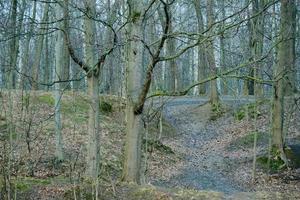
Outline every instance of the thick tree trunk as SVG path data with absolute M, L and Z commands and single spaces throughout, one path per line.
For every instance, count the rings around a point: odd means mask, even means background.
M 141 130 L 142 124 L 141 117 L 141 113 L 135 113 L 135 107 L 139 100 L 139 93 L 141 90 L 142 61 L 142 43 L 139 41 L 142 37 L 142 2 L 139 0 L 129 0 L 128 2 L 130 6 L 130 20 L 131 22 L 128 26 L 128 37 L 131 39 L 128 44 L 127 51 L 126 76 L 127 84 L 127 88 L 126 120 L 127 124 L 126 131 L 126 138 L 125 157 L 123 171 L 123 179 L 124 181 L 140 183 L 141 179 L 141 141 L 142 135 Z
M 94 180 L 95 182 L 97 179 L 99 174 L 100 154 L 100 140 L 99 103 L 99 69 L 95 68 L 96 61 L 94 48 L 96 32 L 95 21 L 89 17 L 95 16 L 96 0 L 85 0 L 85 3 L 88 16 L 84 16 L 84 26 L 85 30 L 84 35 L 84 40 L 85 46 L 84 53 L 85 61 L 89 67 L 89 71 L 87 71 L 88 94 L 91 99 L 89 110 L 88 133 L 87 158 L 86 156 L 86 177 Z
M 296 16 L 295 7 L 295 0 L 281 0 L 281 14 L 280 31 L 281 41 L 278 48 L 278 62 L 274 72 L 274 78 L 277 80 L 274 85 L 273 109 L 272 124 L 272 142 L 275 147 L 280 150 L 284 157 L 284 150 L 283 152 L 284 142 L 283 134 L 284 116 L 284 96 L 289 95 L 293 92 L 295 85 L 293 77 L 293 70 L 295 66 L 295 28 L 294 28 Z
M 142 115 L 136 115 L 134 112 L 134 106 L 133 102 L 129 101 L 127 101 L 126 112 L 126 135 L 125 158 L 123 176 L 124 180 L 129 182 L 133 182 L 140 183 L 142 175 L 141 170 L 141 144 L 142 136 L 141 132 L 142 128 L 141 123 L 142 125 Z
M 89 178 L 97 179 L 97 178 L 99 174 L 100 154 L 100 138 L 99 109 L 99 77 L 96 73 L 96 75 L 91 75 L 88 79 L 88 94 L 91 99 L 89 110 L 88 131 L 88 137 L 87 154 L 86 161 L 87 165 L 86 172 L 86 176 Z

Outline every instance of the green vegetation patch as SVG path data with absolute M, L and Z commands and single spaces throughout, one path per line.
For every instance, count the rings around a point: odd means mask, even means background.
M 153 152 L 154 148 L 155 149 L 162 152 L 169 154 L 174 154 L 175 152 L 168 146 L 164 145 L 161 141 L 157 140 L 153 140 L 149 139 L 148 140 L 144 139 L 143 141 L 143 145 L 146 147 L 147 144 L 147 151 L 149 152 Z
M 214 121 L 221 117 L 225 112 L 225 108 L 223 107 L 221 103 L 215 103 L 217 104 L 212 104 L 211 107 L 211 113 L 210 120 L 213 120 Z
M 257 160 L 258 166 L 267 171 L 270 171 L 271 173 L 275 173 L 282 170 L 286 168 L 286 166 L 284 162 L 281 158 L 280 156 L 280 152 L 277 148 L 273 147 L 272 148 L 270 154 L 270 156 L 266 155 L 258 157 Z
M 112 104 L 106 101 L 100 101 L 100 103 L 99 108 L 102 113 L 111 113 L 113 110 Z
M 253 119 L 261 115 L 261 106 L 267 103 L 267 100 L 260 100 L 253 103 L 250 103 L 243 106 L 234 112 L 234 116 L 236 120 L 242 120 L 248 115 L 249 118 Z
M 268 141 L 268 135 L 267 133 L 259 132 L 249 132 L 248 134 L 242 137 L 240 137 L 230 143 L 228 147 L 231 151 L 232 150 L 243 148 L 252 148 L 254 143 L 255 134 L 257 134 L 257 145 L 262 145 L 267 143 Z
M 15 179 L 11 182 L 13 182 L 12 186 L 13 185 L 17 191 L 19 191 L 24 192 L 29 190 L 32 189 L 33 186 L 43 186 L 51 184 L 51 181 L 48 179 L 43 179 L 28 177 L 21 177 L 17 179 Z
M 51 94 L 42 94 L 44 95 L 37 96 L 36 100 L 40 103 L 45 104 L 47 104 L 49 106 L 54 106 L 55 104 L 55 100 Z M 25 100 L 26 102 L 26 97 Z M 28 96 L 27 98 L 29 98 Z
M 128 194 L 128 199 L 137 200 L 143 199 L 144 200 L 189 200 L 196 199 L 219 200 L 224 198 L 223 194 L 219 192 L 207 191 L 201 191 L 182 189 L 172 189 L 160 188 L 152 186 L 139 186 L 132 184 L 128 187 L 130 188 Z

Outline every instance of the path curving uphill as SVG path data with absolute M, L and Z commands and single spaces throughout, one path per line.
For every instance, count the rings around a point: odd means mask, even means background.
M 183 155 L 184 163 L 177 175 L 172 177 L 167 181 L 159 181 L 154 184 L 172 187 L 180 187 L 199 190 L 211 190 L 225 193 L 229 195 L 239 192 L 244 192 L 249 190 L 249 188 L 245 188 L 235 181 L 234 176 L 235 168 L 239 165 L 240 161 L 233 160 L 227 155 L 226 148 L 226 143 L 229 143 L 230 137 L 231 139 L 230 133 L 226 133 L 222 128 L 228 122 L 225 120 L 210 121 L 211 112 L 211 108 L 206 99 L 202 98 L 176 98 L 166 103 L 164 107 L 164 117 L 177 131 L 178 136 L 175 143 L 171 144 Z M 226 103 L 237 104 L 232 100 L 225 99 Z

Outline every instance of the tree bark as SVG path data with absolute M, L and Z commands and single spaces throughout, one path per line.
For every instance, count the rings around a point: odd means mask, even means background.
M 210 69 L 210 74 L 211 76 L 215 76 L 217 72 L 215 60 L 213 44 L 213 40 L 210 40 L 208 46 L 207 50 L 208 62 Z M 217 86 L 217 80 L 215 79 L 210 82 L 210 101 L 212 105 L 215 105 L 219 103 L 219 98 Z M 207 0 L 207 11 L 208 27 L 212 29 L 212 25 L 214 22 L 214 10 L 213 12 L 214 1 L 212 0 Z
M 28 73 L 29 69 L 28 64 L 29 66 L 29 59 L 30 47 L 30 43 L 34 29 L 34 25 L 36 18 L 36 13 L 37 1 L 34 1 L 32 13 L 32 16 L 30 22 L 28 33 L 25 38 L 26 38 L 23 52 L 24 52 L 23 56 L 21 60 L 21 70 L 20 87 L 18 88 L 25 89 L 29 89 L 29 86 L 28 77 L 26 77 L 31 75 Z
M 140 41 L 142 38 L 142 2 L 139 0 L 128 0 L 131 9 L 129 14 L 130 18 L 130 23 L 128 26 L 128 34 L 129 40 L 127 49 L 126 78 L 126 90 L 127 99 L 126 110 L 126 135 L 125 158 L 123 170 L 123 179 L 124 181 L 140 183 L 141 181 L 141 141 L 142 137 L 141 130 L 141 113 L 135 113 L 135 107 L 139 100 L 139 93 L 141 90 L 142 61 L 142 44 Z
M 55 153 L 57 161 L 60 162 L 64 159 L 63 150 L 62 134 L 61 109 L 61 104 L 63 92 L 66 86 L 62 83 L 57 82 L 55 85 L 55 123 L 56 131 L 55 129 L 56 135 L 56 151 Z M 58 81 L 64 80 L 64 76 L 65 74 L 64 70 L 65 68 L 69 68 L 68 61 L 67 63 L 68 57 L 65 55 L 68 55 L 68 51 L 65 46 L 66 46 L 66 42 L 63 36 L 63 32 L 61 31 L 57 31 L 56 35 L 55 50 L 55 61 L 56 59 L 55 68 L 55 80 Z M 63 4 L 61 1 L 60 4 L 56 4 L 56 20 L 63 19 L 63 22 L 58 23 L 58 27 L 61 29 L 64 29 L 64 21 L 68 19 L 64 18 L 66 16 L 66 12 L 65 8 L 66 4 Z
M 262 13 L 258 15 L 259 16 L 253 18 L 250 22 L 250 42 L 251 56 L 250 61 L 256 60 L 260 58 L 262 56 L 263 52 L 264 27 L 264 13 Z M 263 8 L 265 3 L 264 0 L 252 0 L 252 14 L 253 16 L 260 12 Z M 262 63 L 256 63 L 252 68 L 253 72 L 252 72 L 255 79 L 260 80 L 262 79 L 262 70 L 263 66 Z M 260 84 L 256 81 L 254 81 L 253 92 L 255 95 L 259 97 L 263 95 L 263 89 L 261 84 Z
M 18 55 L 17 42 L 18 38 L 17 33 L 17 28 L 18 30 L 17 23 L 17 10 L 18 2 L 17 0 L 13 0 L 12 3 L 11 23 L 10 25 L 11 27 L 11 34 L 12 38 L 10 42 L 10 52 L 9 50 L 10 55 L 9 56 L 10 60 L 7 79 L 7 85 L 13 87 L 11 88 L 15 88 L 15 72 L 17 65 L 17 53 Z
M 283 151 L 284 143 L 283 133 L 284 117 L 284 96 L 292 94 L 295 85 L 294 84 L 293 76 L 292 72 L 295 66 L 295 40 L 294 36 L 295 32 L 295 28 L 294 28 L 296 16 L 295 11 L 295 0 L 281 0 L 281 11 L 280 32 L 280 36 L 281 40 L 278 47 L 278 62 L 275 68 L 274 73 L 274 77 L 276 81 L 274 85 L 273 107 L 272 120 L 272 142 L 273 146 L 280 150 L 283 158 L 284 156 L 284 149 Z
M 86 11 L 87 16 L 84 17 L 84 26 L 85 30 L 84 35 L 84 57 L 88 67 L 89 67 L 86 72 L 87 73 L 88 95 L 90 96 L 91 100 L 89 108 L 88 133 L 88 141 L 87 150 L 86 165 L 87 163 L 86 172 L 86 176 L 91 179 L 96 180 L 99 174 L 100 154 L 100 138 L 99 107 L 99 72 L 96 67 L 96 63 L 95 52 L 94 48 L 96 31 L 95 25 L 95 21 L 89 17 L 95 16 L 96 0 L 85 0 Z
M 226 57 L 225 50 L 226 47 L 225 34 L 223 31 L 220 35 L 220 66 L 223 71 L 226 71 L 227 69 Z M 221 90 L 223 95 L 227 95 L 228 93 L 228 83 L 227 78 L 223 77 L 221 81 Z M 221 19 L 225 19 L 226 15 L 224 0 L 220 0 L 221 18 Z M 225 25 L 225 22 L 223 21 L 222 20 L 221 27 L 219 28 L 224 29 Z
M 36 42 L 35 49 L 34 60 L 32 68 L 33 73 L 32 76 L 32 89 L 34 90 L 38 90 L 39 88 L 39 76 L 42 53 L 42 50 L 43 46 L 44 36 L 46 32 L 46 28 L 48 19 L 49 3 L 46 2 L 44 6 L 44 10 L 42 19 L 41 23 L 42 23 L 40 28 L 41 28 L 40 34 L 41 34 L 38 38 Z
M 204 50 L 206 49 L 205 45 L 201 44 L 198 47 L 198 81 L 204 80 L 207 76 L 207 72 L 206 72 L 208 68 L 207 56 L 207 52 Z M 201 34 L 204 30 L 204 26 L 203 17 L 201 9 L 201 4 L 200 0 L 193 0 L 194 7 L 196 11 L 197 20 L 198 24 L 198 32 Z M 203 84 L 199 86 L 199 94 L 201 95 L 205 95 L 207 91 L 206 90 L 207 84 Z

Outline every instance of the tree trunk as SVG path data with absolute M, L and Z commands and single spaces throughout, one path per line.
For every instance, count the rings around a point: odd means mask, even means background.
M 175 59 L 171 59 L 173 60 L 167 61 L 166 66 L 166 76 L 165 74 L 166 80 L 166 87 L 167 91 L 172 92 L 176 92 L 178 88 L 178 81 L 179 77 L 178 72 L 178 68 L 176 64 L 176 60 Z M 175 55 L 176 45 L 176 40 L 172 39 L 173 38 L 168 38 L 166 42 L 166 46 L 165 53 L 169 56 Z M 163 13 L 159 10 L 158 15 L 159 13 L 159 19 L 162 27 L 164 27 L 166 22 L 165 21 L 163 17 Z M 173 26 L 172 21 L 171 19 L 169 26 L 169 30 L 168 34 L 172 34 L 173 30 Z M 169 14 L 169 15 L 172 20 L 172 15 L 170 11 Z
M 198 81 L 200 81 L 204 80 L 207 76 L 206 70 L 208 69 L 207 56 L 207 52 L 204 50 L 206 49 L 205 45 L 201 44 L 198 47 Z M 200 0 L 193 0 L 195 11 L 196 9 L 196 13 L 198 24 L 198 31 L 200 34 L 204 31 L 204 27 L 203 16 L 201 10 L 201 5 Z M 201 95 L 205 95 L 206 93 L 206 84 L 201 84 L 199 87 L 199 94 Z
M 250 21 L 250 39 L 251 61 L 259 59 L 262 55 L 263 54 L 263 50 L 264 28 L 264 14 L 262 13 L 255 17 Z M 263 8 L 265 3 L 263 2 L 266 0 L 252 0 L 252 14 L 253 16 L 260 12 Z M 258 80 L 262 79 L 262 70 L 263 66 L 262 63 L 257 62 L 259 63 L 255 63 L 255 64 L 252 68 L 253 71 L 251 75 L 253 75 L 255 79 L 259 79 Z M 251 84 L 254 84 L 253 92 L 256 96 L 260 97 L 263 93 L 263 89 L 261 84 L 257 83 L 257 81 Z
M 227 70 L 226 57 L 225 51 L 226 45 L 225 37 L 225 33 L 224 32 L 220 34 L 220 66 L 223 72 Z M 221 90 L 223 95 L 227 95 L 228 93 L 228 83 L 227 78 L 223 77 L 221 81 Z M 224 0 L 220 0 L 221 18 L 222 19 L 224 19 L 226 17 L 226 13 L 225 9 Z M 225 28 L 225 22 L 223 21 L 220 28 L 223 29 Z
M 63 60 L 63 65 L 61 73 L 61 79 L 65 81 L 69 80 L 70 78 L 70 58 L 68 50 L 68 48 L 65 38 L 63 41 L 63 50 L 62 54 Z M 69 0 L 64 0 L 63 2 L 62 0 L 61 6 L 64 8 L 61 10 L 63 14 L 64 13 L 62 16 L 64 18 L 63 23 L 61 27 L 66 33 L 69 33 L 69 21 L 68 16 L 69 18 L 68 11 L 69 13 L 69 8 L 68 3 L 69 5 Z M 70 82 L 65 82 L 61 84 L 61 89 L 66 90 L 70 89 Z
M 18 51 L 17 46 L 17 39 L 18 41 L 17 31 L 18 27 L 17 26 L 17 10 L 18 2 L 17 0 L 13 0 L 12 2 L 11 25 L 11 29 L 10 31 L 12 39 L 11 38 L 10 45 L 10 52 L 9 50 L 10 55 L 9 56 L 10 60 L 7 81 L 7 85 L 12 86 L 10 87 L 15 88 L 15 72 L 17 65 L 17 55 Z
M 272 140 L 273 146 L 280 150 L 284 158 L 284 153 L 283 149 L 284 145 L 283 131 L 284 117 L 284 96 L 292 93 L 295 85 L 294 84 L 292 76 L 292 71 L 295 66 L 295 40 L 294 36 L 295 32 L 295 28 L 294 28 L 296 16 L 295 7 L 295 1 L 291 0 L 281 0 L 281 11 L 280 34 L 281 42 L 279 43 L 278 52 L 278 62 L 274 72 L 274 78 L 277 80 L 274 85 L 273 107 L 272 126 Z
M 97 179 L 99 174 L 100 154 L 100 140 L 99 103 L 99 71 L 95 67 L 96 61 L 94 48 L 96 31 L 95 25 L 95 21 L 88 16 L 95 16 L 95 10 L 96 4 L 95 0 L 86 0 L 85 2 L 86 4 L 87 16 L 84 17 L 84 26 L 85 30 L 84 35 L 84 55 L 85 61 L 90 68 L 87 72 L 88 95 L 91 99 L 89 109 L 88 132 L 88 143 L 87 147 L 86 168 L 86 177 L 94 180 L 95 182 Z
M 89 110 L 88 131 L 89 136 L 88 138 L 87 153 L 86 164 L 87 162 L 86 174 L 88 178 L 94 178 L 92 179 L 96 180 L 99 174 L 100 154 L 100 138 L 99 109 L 99 76 L 96 74 L 88 77 L 88 94 L 91 99 Z
M 62 131 L 61 115 L 60 111 L 61 105 L 61 101 L 63 93 L 64 88 L 64 84 L 60 83 L 56 83 L 55 86 L 55 111 L 56 143 L 56 151 L 55 153 L 57 161 L 60 162 L 64 159 L 63 152 Z M 63 34 L 63 32 L 59 31 L 58 30 L 56 34 L 55 51 L 55 58 L 56 62 L 55 67 L 56 65 L 55 72 L 55 80 L 58 81 L 65 80 L 61 78 L 64 76 L 64 68 L 68 68 L 69 66 L 65 59 L 67 59 L 66 54 L 67 49 L 65 48 L 66 44 Z M 65 10 L 64 5 L 56 4 L 56 19 L 62 19 L 64 16 Z M 61 21 L 59 24 L 58 22 L 58 28 L 64 29 L 64 25 Z M 63 19 L 66 20 L 68 19 Z
M 208 62 L 210 68 L 210 72 L 211 76 L 215 76 L 217 72 L 215 60 L 213 44 L 213 40 L 210 40 L 209 43 L 207 50 Z M 217 86 L 217 80 L 215 79 L 210 82 L 210 101 L 212 105 L 220 103 L 219 102 L 219 98 Z M 214 2 L 213 0 L 207 0 L 207 11 L 208 27 L 212 29 L 212 27 L 211 27 L 214 22 L 214 14 L 213 10 Z
M 142 61 L 142 44 L 139 39 L 143 38 L 142 33 L 142 18 L 141 14 L 142 10 L 142 2 L 139 0 L 129 0 L 128 2 L 130 6 L 130 14 L 131 22 L 128 26 L 128 38 L 132 39 L 128 43 L 127 49 L 126 78 L 127 82 L 126 84 L 127 88 L 126 121 L 126 136 L 125 157 L 123 171 L 123 179 L 124 181 L 140 183 L 141 179 L 141 140 L 142 136 L 141 131 L 141 113 L 136 113 L 134 109 L 139 99 L 139 92 L 141 89 Z
M 24 89 L 28 89 L 29 87 L 28 77 L 26 77 L 31 75 L 28 73 L 29 69 L 28 65 L 29 65 L 30 44 L 30 43 L 34 29 L 34 23 L 36 19 L 36 13 L 37 1 L 34 1 L 32 15 L 30 22 L 28 33 L 25 38 L 26 38 L 23 51 L 24 53 L 21 62 L 21 70 L 20 87 L 18 88 Z
M 48 18 L 49 3 L 45 3 L 44 8 L 43 16 L 42 21 L 40 34 L 41 34 L 38 38 L 36 42 L 35 49 L 34 60 L 32 68 L 33 73 L 32 77 L 33 81 L 32 84 L 32 88 L 33 90 L 37 90 L 39 89 L 38 87 L 40 67 L 41 61 L 43 44 L 44 38 L 44 34 L 46 33 L 46 29 Z

